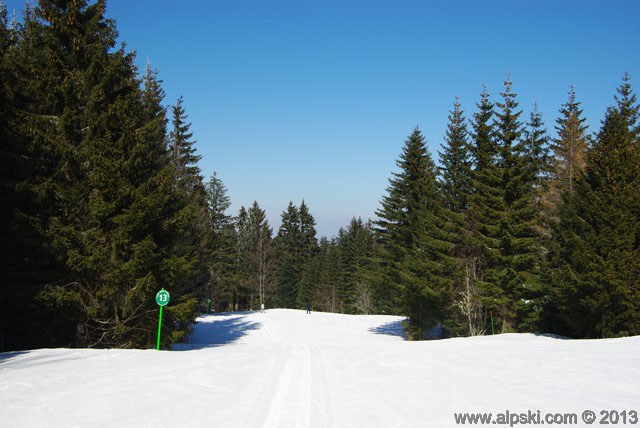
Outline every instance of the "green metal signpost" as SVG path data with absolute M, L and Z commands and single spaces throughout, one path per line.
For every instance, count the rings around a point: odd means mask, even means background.
M 163 288 L 156 294 L 156 302 L 160 307 L 159 320 L 158 327 L 157 344 L 156 349 L 159 350 L 160 348 L 161 329 L 162 323 L 162 319 L 163 307 L 168 304 L 170 300 L 170 293 Z

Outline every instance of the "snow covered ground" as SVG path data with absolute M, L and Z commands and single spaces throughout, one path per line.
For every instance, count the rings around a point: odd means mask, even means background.
M 400 318 L 387 316 L 354 316 L 287 310 L 269 310 L 264 313 L 244 313 L 201 316 L 190 343 L 176 345 L 174 351 L 95 350 L 48 349 L 0 354 L 0 428 L 70 427 L 105 428 L 278 427 L 413 427 L 456 426 L 454 412 L 510 412 L 577 413 L 580 425 L 584 425 L 580 416 L 584 410 L 640 411 L 640 337 L 608 340 L 577 341 L 530 335 L 503 335 L 422 342 L 406 342 L 401 335 Z

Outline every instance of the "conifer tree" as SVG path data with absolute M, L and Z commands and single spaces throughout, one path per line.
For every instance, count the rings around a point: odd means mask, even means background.
M 443 261 L 446 251 L 444 242 L 440 239 L 442 231 L 441 213 L 442 201 L 436 181 L 436 167 L 427 149 L 421 132 L 416 128 L 405 143 L 398 165 L 400 169 L 390 181 L 390 185 L 378 211 L 377 231 L 386 254 L 384 258 L 388 282 L 396 286 L 402 310 L 409 318 L 409 335 L 411 339 L 420 340 L 427 329 L 433 326 L 444 317 L 440 311 L 445 305 L 448 281 L 442 277 Z
M 298 211 L 299 215 L 299 229 L 300 233 L 299 252 L 297 259 L 297 263 L 299 272 L 298 278 L 302 278 L 304 271 L 318 251 L 318 244 L 315 227 L 315 220 L 304 200 L 303 200 Z M 297 296 L 297 306 L 302 309 L 313 301 L 313 290 L 306 287 L 299 286 Z
M 517 110 L 516 94 L 511 91 L 512 84 L 509 75 L 504 83 L 505 90 L 501 95 L 504 102 L 496 104 L 500 110 L 496 113 L 495 130 L 499 149 L 498 166 L 502 175 L 501 186 L 504 192 L 501 217 L 497 236 L 500 243 L 500 257 L 495 278 L 500 289 L 497 299 L 497 315 L 503 331 L 529 329 L 535 324 L 537 309 L 532 302 L 532 297 L 539 292 L 539 283 L 541 252 L 539 237 L 535 229 L 536 217 L 535 193 L 534 188 L 536 178 L 529 163 L 532 154 L 527 153 L 526 141 L 521 138 L 523 131 L 519 118 L 521 112 Z
M 277 250 L 279 266 L 277 285 L 277 301 L 279 306 L 287 308 L 293 308 L 297 306 L 298 291 L 302 267 L 299 262 L 301 257 L 300 251 L 302 251 L 302 235 L 299 209 L 290 201 L 287 209 L 281 214 L 282 222 L 275 240 L 274 244 Z
M 40 251 L 47 263 L 46 280 L 39 282 L 38 301 L 55 310 L 56 317 L 48 322 L 56 327 L 54 342 L 74 346 L 93 346 L 146 347 L 154 342 L 157 308 L 152 298 L 161 287 L 169 289 L 174 297 L 166 313 L 164 344 L 171 343 L 183 336 L 194 317 L 197 300 L 197 279 L 193 277 L 195 255 L 183 252 L 177 245 L 178 237 L 183 235 L 182 225 L 190 223 L 185 215 L 182 224 L 173 215 L 182 210 L 181 200 L 172 194 L 172 175 L 161 136 L 163 120 L 159 97 L 145 104 L 133 64 L 133 55 L 115 47 L 116 32 L 114 22 L 105 18 L 105 1 L 88 4 L 84 1 L 62 2 L 44 1 L 27 13 L 20 43 L 13 60 L 20 71 L 14 88 L 22 101 L 17 107 L 17 119 L 10 124 L 13 133 L 21 139 L 21 144 L 38 174 L 25 177 L 24 199 L 29 200 L 34 213 L 30 221 L 41 238 Z
M 335 240 L 329 240 L 324 237 L 320 239 L 318 252 L 306 266 L 300 284 L 301 292 L 304 298 L 312 299 L 304 304 L 311 303 L 313 309 L 317 311 L 334 312 L 341 312 L 342 302 L 340 301 L 339 290 L 342 279 L 342 270 L 340 264 L 340 257 L 338 248 Z
M 172 129 L 169 138 L 169 148 L 178 185 L 187 190 L 189 193 L 200 190 L 198 188 L 202 181 L 197 164 L 201 157 L 196 154 L 195 141 L 191 140 L 193 135 L 190 131 L 191 124 L 187 121 L 187 117 L 184 107 L 184 101 L 181 95 L 175 105 L 171 107 L 172 120 L 171 118 Z
M 472 163 L 469 149 L 468 132 L 466 122 L 459 98 L 456 97 L 453 111 L 451 111 L 448 118 L 449 122 L 447 128 L 443 150 L 440 154 L 440 166 L 439 171 L 446 208 L 454 213 L 461 214 L 469 208 L 469 199 L 472 193 L 471 170 Z
M 275 245 L 277 249 L 279 264 L 277 300 L 279 305 L 290 308 L 305 308 L 313 293 L 308 289 L 300 289 L 301 280 L 306 266 L 318 251 L 318 244 L 316 236 L 315 221 L 303 199 L 299 209 L 291 201 L 286 210 L 282 214 L 282 223 L 275 241 Z
M 210 277 L 207 298 L 213 302 L 213 307 L 223 311 L 229 308 L 233 299 L 233 289 L 235 274 L 235 243 L 237 238 L 233 220 L 227 212 L 231 204 L 226 188 L 221 179 L 214 173 L 205 187 L 208 210 L 208 223 L 209 231 L 206 242 L 209 272 Z
M 560 109 L 561 116 L 556 120 L 556 129 L 558 136 L 553 143 L 553 162 L 550 203 L 554 208 L 560 201 L 560 197 L 563 192 L 573 192 L 576 180 L 585 169 L 586 157 L 588 142 L 586 118 L 582 117 L 583 111 L 580 107 L 580 103 L 576 99 L 575 89 L 572 84 L 569 93 L 568 100 Z
M 570 252 L 580 248 L 580 244 L 560 230 L 570 227 L 577 226 L 575 209 L 572 205 L 575 200 L 576 183 L 582 178 L 586 165 L 586 155 L 589 144 L 588 128 L 580 104 L 577 100 L 574 86 L 572 85 L 568 94 L 568 101 L 560 107 L 560 116 L 556 121 L 557 138 L 553 139 L 550 175 L 542 200 L 542 209 L 544 228 L 552 233 L 546 245 L 549 251 L 547 258 L 548 269 L 545 273 L 545 280 L 548 289 L 543 314 L 543 330 L 563 335 L 573 335 L 577 334 L 567 324 L 568 319 L 581 318 L 576 311 L 567 317 L 569 309 L 563 305 L 566 300 L 566 290 L 563 286 L 564 282 L 561 278 L 566 278 L 571 268 L 564 260 Z
M 523 154 L 529 166 L 530 174 L 529 180 L 532 182 L 537 195 L 541 197 L 545 190 L 552 169 L 551 160 L 549 153 L 549 138 L 544 123 L 542 115 L 538 108 L 537 104 L 534 104 L 527 127 L 524 131 Z
M 575 181 L 575 192 L 567 195 L 561 207 L 557 238 L 560 243 L 559 256 L 563 262 L 558 270 L 561 283 L 568 324 L 573 334 L 579 337 L 605 337 L 635 335 L 640 334 L 640 320 L 638 305 L 640 294 L 640 246 L 637 238 L 640 234 L 640 169 L 640 151 L 638 137 L 638 104 L 629 82 L 629 77 L 626 73 L 616 95 L 616 105 L 609 108 L 592 148 L 588 151 L 584 178 Z
M 497 237 L 503 205 L 502 175 L 498 165 L 498 147 L 493 137 L 494 133 L 493 127 L 494 107 L 485 85 L 472 122 L 472 142 L 470 148 L 473 165 L 471 173 L 473 192 L 470 199 L 470 206 L 466 213 L 466 231 L 462 238 L 464 243 L 455 251 L 462 263 L 461 269 L 462 277 L 459 295 L 456 299 L 462 315 L 460 324 L 464 326 L 470 335 L 481 334 L 487 331 L 489 311 L 495 307 L 495 296 L 500 293 L 495 281 L 495 271 L 499 263 L 499 241 Z
M 315 228 L 316 224 L 315 220 L 303 198 L 299 210 L 299 216 L 301 240 L 301 255 L 302 259 L 300 263 L 304 264 L 318 252 L 318 241 L 316 235 L 316 230 Z
M 339 299 L 344 312 L 351 313 L 360 313 L 367 314 L 372 312 L 375 306 L 373 285 L 375 280 L 374 274 L 375 236 L 370 222 L 365 223 L 359 218 L 352 218 L 349 227 L 340 229 L 337 240 L 337 248 L 340 254 L 341 278 L 341 286 L 339 290 Z
M 263 302 L 266 306 L 273 297 L 273 285 L 275 269 L 272 239 L 272 230 L 267 221 L 265 212 L 255 200 L 251 207 L 247 211 L 243 206 L 239 214 L 237 223 L 238 235 L 240 283 L 234 305 L 236 310 L 241 308 L 250 309 L 258 308 Z

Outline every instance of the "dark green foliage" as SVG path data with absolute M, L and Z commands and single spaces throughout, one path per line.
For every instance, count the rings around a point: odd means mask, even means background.
M 339 249 L 335 240 L 331 241 L 325 238 L 321 238 L 319 245 L 319 250 L 315 257 L 307 264 L 301 282 L 301 289 L 304 290 L 305 296 L 310 292 L 314 299 L 310 302 L 314 311 L 339 312 L 343 312 L 344 308 L 339 296 L 342 273 L 340 262 L 340 258 Z
M 489 100 L 488 88 L 484 87 L 477 107 L 478 111 L 473 116 L 472 126 L 473 130 L 470 150 L 472 155 L 473 165 L 471 174 L 473 190 L 470 200 L 470 206 L 465 215 L 465 227 L 462 234 L 462 243 L 455 251 L 461 261 L 461 279 L 458 285 L 460 289 L 457 300 L 462 316 L 459 324 L 466 326 L 467 334 L 481 334 L 487 331 L 488 312 L 496 305 L 495 298 L 500 292 L 495 280 L 494 271 L 499 262 L 499 241 L 496 236 L 499 229 L 501 214 L 504 210 L 503 193 L 501 182 L 502 177 L 497 161 L 499 155 L 498 146 L 493 137 L 494 133 L 492 124 L 494 104 Z
M 425 145 L 424 138 L 419 130 L 415 129 L 406 142 L 398 163 L 401 172 L 395 173 L 377 214 L 380 219 L 377 223 L 379 237 L 385 252 L 386 281 L 390 284 L 395 284 L 402 312 L 408 316 L 408 330 L 411 339 L 421 339 L 426 330 L 434 326 L 445 318 L 444 309 L 449 298 L 450 278 L 447 278 L 447 272 L 450 268 L 447 259 L 449 245 L 444 238 L 444 223 L 443 201 L 436 180 L 436 167 Z
M 531 113 L 530 118 L 524 133 L 524 146 L 523 148 L 525 160 L 528 164 L 530 177 L 528 178 L 533 184 L 534 189 L 544 193 L 544 187 L 552 170 L 551 159 L 549 153 L 549 140 L 542 116 L 536 104 Z
M 638 304 L 640 297 L 640 194 L 640 147 L 638 139 L 638 107 L 635 95 L 632 91 L 626 74 L 616 97 L 616 105 L 608 109 L 600 131 L 587 155 L 585 177 L 576 181 L 575 192 L 566 194 L 560 209 L 560 222 L 556 231 L 556 239 L 559 243 L 555 273 L 560 282 L 561 306 L 566 311 L 564 318 L 571 334 L 580 337 L 603 337 L 635 335 L 640 334 L 640 318 Z
M 519 121 L 520 112 L 516 110 L 518 105 L 515 99 L 516 95 L 511 92 L 511 82 L 508 77 L 505 81 L 505 91 L 501 94 L 504 101 L 498 104 L 500 110 L 496 115 L 495 131 L 499 149 L 498 165 L 501 175 L 501 187 L 504 191 L 500 222 L 496 237 L 499 241 L 500 249 L 499 263 L 492 272 L 501 292 L 496 297 L 496 306 L 494 311 L 497 315 L 503 331 L 513 330 L 531 330 L 533 313 L 536 309 L 533 299 L 538 287 L 538 277 L 540 269 L 540 240 L 535 229 L 536 221 L 536 195 L 535 186 L 538 167 L 531 167 L 531 161 L 535 155 L 534 146 L 521 139 L 523 130 Z
M 569 234 L 564 234 L 560 231 L 567 227 L 576 227 L 574 206 L 576 184 L 582 177 L 586 164 L 586 154 L 588 142 L 586 119 L 582 117 L 582 110 L 576 98 L 575 88 L 571 86 L 567 102 L 560 109 L 560 116 L 556 121 L 557 138 L 553 140 L 550 174 L 541 201 L 542 227 L 545 234 L 545 245 L 548 251 L 547 258 L 547 268 L 543 275 L 546 289 L 542 304 L 543 311 L 541 329 L 564 335 L 573 334 L 567 325 L 567 313 L 573 321 L 583 318 L 577 310 L 570 310 L 564 306 L 562 295 L 565 291 L 561 278 L 567 275 L 577 278 L 576 273 L 570 273 L 574 268 L 564 262 L 584 252 L 580 250 L 580 244 Z M 587 231 L 581 231 L 582 236 Z
M 208 210 L 208 227 L 209 231 L 205 245 L 208 262 L 210 280 L 207 292 L 207 299 L 211 299 L 213 308 L 220 311 L 232 310 L 233 295 L 236 279 L 236 245 L 237 237 L 233 218 L 226 213 L 231 204 L 226 188 L 220 178 L 214 173 L 205 187 Z
M 236 225 L 238 256 L 238 285 L 234 297 L 233 309 L 258 309 L 261 304 L 269 305 L 273 300 L 273 288 L 275 272 L 275 260 L 272 241 L 272 230 L 267 221 L 265 212 L 255 201 L 247 211 L 243 206 L 239 214 Z
M 336 244 L 338 249 L 340 265 L 342 274 L 340 286 L 338 290 L 338 299 L 344 312 L 366 314 L 372 313 L 376 308 L 376 300 L 375 285 L 377 278 L 375 272 L 376 239 L 371 222 L 364 223 L 360 218 L 353 218 L 347 228 L 340 230 Z
M 177 183 L 183 189 L 190 193 L 196 191 L 201 191 L 202 178 L 197 163 L 201 157 L 196 155 L 196 151 L 194 146 L 195 142 L 191 141 L 192 135 L 190 128 L 191 124 L 187 122 L 187 116 L 183 105 L 184 101 L 181 95 L 175 105 L 171 107 L 172 121 L 172 129 L 169 135 L 169 149 L 172 162 Z
M 313 294 L 308 285 L 301 289 L 301 280 L 306 266 L 318 251 L 318 242 L 316 236 L 315 221 L 303 199 L 299 209 L 291 201 L 286 210 L 282 214 L 282 223 L 275 241 L 275 245 L 278 256 L 279 268 L 276 296 L 277 305 L 288 308 L 305 308 L 307 304 L 311 302 Z
M 472 182 L 471 173 L 472 161 L 469 147 L 467 127 L 460 101 L 456 98 L 453 111 L 449 115 L 449 121 L 443 150 L 440 154 L 440 165 L 439 172 L 441 179 L 441 185 L 446 208 L 454 213 L 461 214 L 467 210 L 470 204 L 469 200 L 472 193 Z
M 31 307 L 45 313 L 50 320 L 36 320 L 49 339 L 44 341 L 33 336 L 22 344 L 12 343 L 10 347 L 39 345 L 148 347 L 154 344 L 157 312 L 153 296 L 162 286 L 172 293 L 172 303 L 166 310 L 164 344 L 172 343 L 184 334 L 193 319 L 203 278 L 199 269 L 198 245 L 195 238 L 204 206 L 175 191 L 175 182 L 165 145 L 165 116 L 161 103 L 163 94 L 153 72 L 147 70 L 141 90 L 131 54 L 115 47 L 115 24 L 104 17 L 105 4 L 102 0 L 88 6 L 84 1 L 64 3 L 41 1 L 38 7 L 28 13 L 11 59 L 14 116 L 6 124 L 12 146 L 9 151 L 28 162 L 19 170 L 5 172 L 14 180 L 11 210 L 13 233 L 19 233 L 17 252 L 28 275 L 6 281 L 3 289 L 12 291 L 22 282 L 16 297 L 31 301 Z

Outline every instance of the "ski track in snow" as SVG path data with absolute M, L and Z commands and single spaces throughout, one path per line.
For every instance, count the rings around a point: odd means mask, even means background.
M 454 412 L 500 412 L 509 411 L 580 412 L 584 410 L 640 410 L 640 337 L 605 340 L 563 340 L 529 334 L 455 339 L 415 343 L 403 340 L 399 330 L 400 317 L 383 316 L 354 316 L 287 310 L 269 310 L 265 313 L 253 312 L 201 316 L 187 344 L 177 344 L 174 352 L 122 350 L 88 350 L 48 349 L 0 354 L 0 428 L 331 428 L 395 428 L 455 426 Z

